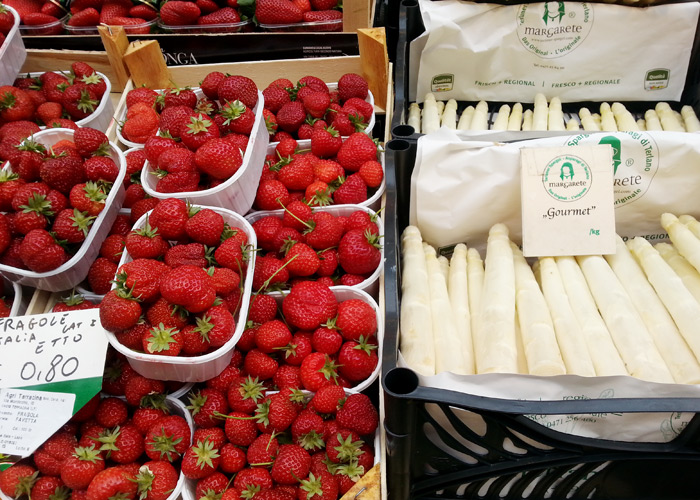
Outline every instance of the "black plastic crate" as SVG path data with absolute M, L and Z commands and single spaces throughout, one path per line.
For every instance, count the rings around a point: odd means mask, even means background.
M 394 139 L 415 141 L 423 134 L 417 133 L 413 127 L 406 124 L 409 104 L 409 81 L 410 43 L 424 32 L 425 30 L 417 0 L 402 0 L 399 10 L 399 30 L 394 68 L 394 102 L 391 129 L 391 134 Z M 689 67 L 683 94 L 679 103 L 668 102 L 673 109 L 680 109 L 680 105 L 687 104 L 692 106 L 700 117 L 700 25 L 692 47 Z M 563 113 L 577 113 L 581 107 L 597 107 L 601 102 L 590 102 L 562 103 Z M 650 102 L 630 101 L 623 102 L 629 111 L 640 113 L 650 108 Z M 540 0 L 522 1 L 496 0 L 487 3 L 511 5 L 536 2 Z M 490 113 L 495 114 L 502 104 L 512 104 L 512 102 L 488 101 Z M 475 105 L 476 102 L 459 101 L 457 118 L 468 105 Z M 533 132 L 523 138 L 541 137 L 548 132 Z M 560 135 L 573 134 L 576 132 L 561 132 Z
M 400 235 L 407 224 L 411 175 L 415 161 L 416 141 L 395 139 L 386 144 L 385 289 L 385 308 L 386 312 L 382 377 L 385 411 L 387 491 L 390 500 L 463 498 L 496 500 L 593 499 L 627 500 L 655 499 L 700 499 L 700 476 L 695 473 L 700 466 L 700 398 L 599 399 L 556 401 L 529 401 L 496 399 L 419 386 L 416 374 L 410 369 L 397 367 L 400 295 Z M 531 420 L 527 415 L 569 415 L 593 413 L 670 413 L 675 412 L 695 413 L 685 429 L 669 443 L 636 443 L 588 438 L 553 431 Z

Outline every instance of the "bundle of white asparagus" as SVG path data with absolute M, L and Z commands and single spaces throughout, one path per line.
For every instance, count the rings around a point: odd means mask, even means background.
M 422 109 L 416 101 L 409 105 L 407 124 L 412 126 L 416 132 L 425 134 L 436 131 L 442 126 L 452 129 L 478 131 L 490 130 L 503 131 L 610 131 L 633 131 L 656 130 L 690 132 L 700 131 L 700 121 L 692 107 L 687 105 L 683 106 L 680 112 L 673 110 L 668 103 L 660 102 L 646 112 L 633 114 L 621 102 L 615 102 L 611 105 L 606 102 L 601 103 L 598 111 L 583 107 L 576 113 L 563 113 L 560 99 L 554 96 L 548 103 L 546 97 L 540 93 L 535 96 L 533 109 L 523 109 L 522 103 L 504 104 L 497 110 L 495 108 L 490 111 L 487 101 L 480 101 L 476 106 L 468 105 L 458 117 L 458 104 L 453 98 L 446 102 L 437 100 L 432 92 L 425 95 Z
M 661 223 L 672 243 L 659 243 L 654 246 L 640 236 L 625 242 L 618 236 L 616 254 L 604 256 L 565 257 L 541 257 L 530 266 L 517 246 L 509 239 L 507 226 L 498 223 L 490 229 L 484 261 L 477 251 L 462 244 L 456 246 L 449 261 L 421 239 L 420 231 L 414 226 L 407 227 L 402 236 L 402 296 L 400 316 L 400 350 L 408 366 L 426 376 L 448 371 L 458 374 L 515 373 L 546 376 L 568 374 L 583 376 L 629 375 L 652 382 L 688 384 L 700 384 L 700 333 L 696 330 L 700 317 L 700 222 L 688 215 L 662 214 Z

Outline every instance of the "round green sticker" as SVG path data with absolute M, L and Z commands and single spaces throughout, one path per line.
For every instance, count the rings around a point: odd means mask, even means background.
M 590 190 L 592 183 L 592 172 L 588 164 L 582 158 L 572 155 L 562 155 L 551 159 L 545 167 L 542 177 L 543 186 L 546 192 L 553 198 L 558 201 L 567 202 L 575 201 L 583 197 Z

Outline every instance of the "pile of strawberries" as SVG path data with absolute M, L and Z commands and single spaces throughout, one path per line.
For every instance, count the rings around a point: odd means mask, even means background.
M 267 156 L 253 206 L 259 210 L 274 210 L 299 200 L 310 206 L 323 206 L 333 204 L 361 204 L 367 201 L 382 184 L 384 176 L 382 164 L 378 160 L 378 144 L 363 132 L 354 133 L 344 140 L 332 127 L 314 129 L 311 139 L 309 149 L 301 149 L 296 140 L 290 138 L 281 140 L 277 145 L 274 153 Z
M 0 49 L 4 44 L 7 36 L 14 26 L 15 22 L 15 18 L 12 12 L 8 9 L 0 2 Z
M 62 265 L 80 248 L 96 219 L 104 208 L 112 185 L 119 175 L 121 167 L 110 157 L 111 147 L 104 133 L 90 128 L 80 128 L 73 133 L 72 140 L 62 140 L 47 148 L 29 138 L 22 143 L 10 160 L 10 170 L 3 170 L 0 174 L 0 210 L 6 213 L 0 214 L 0 262 L 8 266 L 40 272 L 50 271 Z
M 339 78 L 337 90 L 331 91 L 321 79 L 313 76 L 306 76 L 299 80 L 296 85 L 286 78 L 277 79 L 263 90 L 265 112 L 264 117 L 273 142 L 277 142 L 287 138 L 310 139 L 314 129 L 325 129 L 331 126 L 338 135 L 348 136 L 355 132 L 364 130 L 374 113 L 373 106 L 366 101 L 369 90 L 368 83 L 362 76 L 349 72 Z M 213 78 L 215 73 L 209 75 L 202 83 L 203 87 L 209 77 Z
M 198 210 L 177 199 L 165 199 L 157 205 L 142 228 L 133 231 L 126 236 L 125 248 L 132 260 L 121 266 L 116 273 L 116 288 L 105 295 L 100 305 L 100 316 L 103 327 L 115 334 L 119 342 L 129 348 L 150 354 L 167 356 L 198 355 L 218 349 L 231 339 L 236 329 L 235 316 L 240 309 L 241 293 L 248 257 L 248 237 L 244 230 L 229 226 L 220 214 L 210 209 Z M 171 247 L 168 241 L 181 242 Z
M 67 12 L 60 2 L 47 0 L 4 0 L 4 4 L 8 5 L 15 9 L 19 14 L 22 25 L 29 26 L 43 27 L 37 34 L 46 35 L 59 35 L 63 33 L 63 27 L 59 21 Z
M 93 27 L 99 24 L 117 25 L 124 26 L 127 33 L 134 34 L 147 34 L 151 31 L 148 23 L 158 17 L 158 11 L 153 2 L 146 1 L 116 0 L 72 0 L 70 6 L 71 16 L 67 22 L 69 32 L 71 27 Z
M 346 395 L 340 386 L 326 385 L 310 398 L 299 391 L 287 389 L 271 394 L 252 377 L 236 377 L 224 390 L 210 385 L 190 393 L 190 407 L 196 427 L 192 446 L 184 453 L 182 473 L 194 482 L 195 498 L 220 498 L 224 500 L 236 500 L 253 498 L 287 500 L 337 500 L 374 464 L 373 439 L 379 421 L 377 410 L 365 394 Z
M 238 25 L 242 20 L 241 14 L 237 8 L 238 4 L 237 0 L 229 0 L 217 2 L 213 0 L 198 0 L 194 1 L 178 0 L 170 0 L 162 4 L 160 12 L 161 25 L 165 27 L 174 26 L 202 26 L 206 32 L 234 32 L 239 30 L 240 26 L 227 27 L 211 25 Z
M 85 498 L 92 500 L 106 500 L 113 498 L 152 500 L 166 500 L 176 485 L 180 476 L 181 456 L 190 447 L 191 429 L 182 415 L 171 414 L 164 395 L 156 392 L 163 384 L 134 375 L 128 382 L 126 400 L 114 397 L 94 397 L 65 425 L 40 447 L 30 459 L 25 459 L 0 473 L 0 491 L 12 498 L 26 497 L 35 500 L 49 500 Z
M 352 286 L 361 283 L 374 273 L 381 263 L 381 250 L 379 229 L 376 223 L 376 216 L 360 209 L 354 211 L 347 216 L 337 216 L 322 210 L 314 210 L 300 200 L 289 202 L 283 213 L 262 217 L 252 224 L 261 251 L 257 255 L 253 280 L 253 290 L 278 290 L 288 288 L 290 284 L 302 279 L 316 280 L 329 286 L 338 285 Z
M 304 23 L 315 23 L 300 26 L 300 31 L 342 31 L 342 22 L 337 22 L 343 18 L 342 9 L 338 0 L 255 0 L 255 16 L 258 22 L 265 25 L 270 25 L 269 29 L 274 29 L 274 25 L 290 25 Z
M 70 128 L 75 130 L 79 126 L 74 122 L 89 117 L 98 108 L 107 88 L 105 80 L 90 66 L 83 62 L 74 62 L 71 66 L 71 71 L 68 75 L 58 72 L 46 72 L 37 77 L 26 76 L 17 78 L 12 86 L 0 86 L 0 138 L 0 159 L 5 160 L 9 159 L 8 152 L 24 138 L 40 130 L 40 126 Z M 13 139 L 13 143 L 5 142 L 9 135 Z

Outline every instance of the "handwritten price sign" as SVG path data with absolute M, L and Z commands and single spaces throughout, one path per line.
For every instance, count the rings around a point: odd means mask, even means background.
M 98 308 L 79 311 L 0 319 L 0 388 L 17 388 L 64 382 L 74 380 L 102 377 L 108 341 L 100 323 Z

